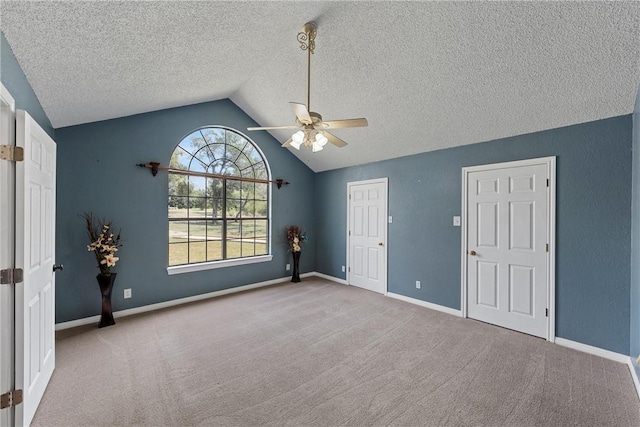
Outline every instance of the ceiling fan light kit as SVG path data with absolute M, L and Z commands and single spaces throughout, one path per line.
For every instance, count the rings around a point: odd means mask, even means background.
M 315 50 L 315 41 L 317 33 L 317 25 L 313 22 L 308 22 L 303 26 L 303 30 L 297 36 L 297 40 L 300 44 L 300 48 L 307 53 L 307 104 L 289 102 L 296 117 L 295 125 L 262 127 L 249 127 L 248 131 L 262 130 L 299 129 L 281 146 L 286 147 L 290 146 L 299 150 L 302 145 L 311 149 L 314 153 L 322 150 L 328 142 L 338 147 L 343 147 L 347 145 L 345 141 L 326 131 L 326 129 L 331 129 L 368 126 L 367 118 L 347 119 L 328 121 L 324 121 L 319 113 L 310 111 L 311 56 Z
M 308 147 L 311 147 L 313 152 L 321 151 L 328 141 L 328 138 L 322 134 L 322 132 L 315 130 L 300 130 L 293 134 L 289 145 L 297 149 L 303 144 Z

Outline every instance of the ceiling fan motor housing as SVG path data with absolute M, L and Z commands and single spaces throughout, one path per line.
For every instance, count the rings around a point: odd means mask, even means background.
M 309 112 L 309 117 L 310 115 L 312 123 L 304 123 L 299 120 L 299 118 L 296 118 L 296 125 L 300 127 L 308 127 L 308 126 L 312 128 L 317 127 L 315 126 L 321 127 L 322 121 L 322 117 L 319 113 L 313 112 Z

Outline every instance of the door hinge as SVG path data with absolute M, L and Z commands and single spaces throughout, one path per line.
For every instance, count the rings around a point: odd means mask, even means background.
M 0 409 L 4 409 L 21 404 L 23 400 L 23 390 L 14 390 L 1 395 L 0 396 Z
M 349 199 L 351 199 L 351 194 L 349 194 Z
M 0 284 L 8 284 L 10 285 L 19 283 L 23 281 L 23 270 L 19 268 L 14 269 L 6 269 L 0 270 Z
M 351 234 L 350 229 L 348 232 L 349 237 Z
M 9 145 L 0 145 L 0 159 L 10 161 L 19 162 L 24 160 L 24 149 L 21 147 Z
M 549 315 L 549 311 L 547 307 L 545 310 L 545 316 L 548 317 Z
M 546 247 L 546 252 L 549 252 L 549 245 L 547 242 Z
M 348 272 L 352 271 L 351 270 L 350 266 L 349 268 L 348 266 Z
M 550 185 L 550 181 L 548 178 L 546 181 L 546 186 L 549 187 Z

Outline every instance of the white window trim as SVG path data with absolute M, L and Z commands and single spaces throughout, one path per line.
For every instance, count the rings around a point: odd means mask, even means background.
M 230 259 L 217 261 L 197 263 L 180 265 L 167 267 L 167 271 L 168 275 L 172 275 L 186 273 L 208 270 L 229 267 L 243 265 L 266 262 L 270 262 L 273 257 L 270 253 L 269 255 L 264 255 L 251 257 Z

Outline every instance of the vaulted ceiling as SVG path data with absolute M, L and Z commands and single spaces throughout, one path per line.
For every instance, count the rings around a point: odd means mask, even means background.
M 246 2 L 242 1 L 158 2 L 48 2 L 1 1 L 1 28 L 54 127 L 56 128 L 229 97 L 261 126 L 294 124 L 288 101 L 306 102 L 306 56 L 295 38 L 305 22 L 315 20 L 319 28 L 312 62 L 311 110 L 321 113 L 325 120 L 366 116 L 370 127 L 335 130 L 335 134 L 350 143 L 345 149 L 328 146 L 321 153 L 290 149 L 316 172 L 590 121 L 632 113 L 640 75 L 640 2 Z M 272 131 L 272 135 L 281 143 L 290 137 L 291 131 Z

